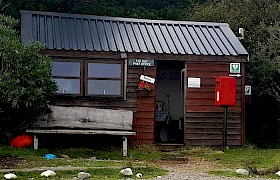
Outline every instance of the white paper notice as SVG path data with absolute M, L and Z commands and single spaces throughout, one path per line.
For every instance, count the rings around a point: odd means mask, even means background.
M 200 88 L 201 80 L 201 78 L 198 78 L 188 77 L 188 87 L 191 88 Z

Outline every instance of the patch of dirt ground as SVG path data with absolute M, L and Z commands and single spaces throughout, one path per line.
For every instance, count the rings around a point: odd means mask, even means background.
M 16 167 L 23 164 L 24 162 L 25 164 L 25 160 L 19 159 L 20 158 L 11 157 L 0 155 L 0 169 L 8 169 Z
M 156 166 L 157 165 L 164 168 L 165 169 L 169 170 L 170 169 L 177 168 L 190 172 L 206 173 L 210 170 L 219 169 L 223 169 L 223 167 L 217 163 L 215 162 L 210 162 L 205 160 L 205 159 L 198 157 L 188 157 L 188 159 L 183 161 L 177 160 L 179 161 L 160 161 L 156 162 Z

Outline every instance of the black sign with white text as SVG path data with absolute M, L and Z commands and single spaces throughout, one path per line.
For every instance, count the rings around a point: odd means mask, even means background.
M 129 63 L 128 61 L 129 66 L 154 66 L 154 60 L 137 59 L 129 59 Z

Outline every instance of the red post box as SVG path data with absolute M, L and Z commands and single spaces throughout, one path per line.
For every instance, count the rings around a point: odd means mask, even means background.
M 232 77 L 222 76 L 220 76 L 216 78 L 216 90 L 215 105 L 218 106 L 235 106 L 236 104 L 236 80 Z

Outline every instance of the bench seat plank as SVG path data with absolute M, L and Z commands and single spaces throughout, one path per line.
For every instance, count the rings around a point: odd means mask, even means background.
M 76 130 L 62 129 L 56 130 L 50 129 L 52 130 L 42 129 L 27 129 L 26 132 L 38 134 L 87 134 L 98 135 L 96 134 L 105 135 L 118 135 L 123 136 L 136 135 L 136 132 L 127 131 L 105 130 Z
M 127 156 L 127 150 L 128 152 L 127 143 L 127 136 L 134 135 L 136 135 L 136 132 L 127 131 L 109 130 L 80 130 L 74 129 L 76 130 L 70 129 L 56 129 L 58 130 L 50 129 L 27 129 L 26 132 L 33 133 L 34 135 L 34 149 L 37 150 L 38 148 L 38 142 L 39 140 L 37 135 L 35 134 L 79 134 L 98 135 L 116 135 L 123 136 L 123 156 Z

